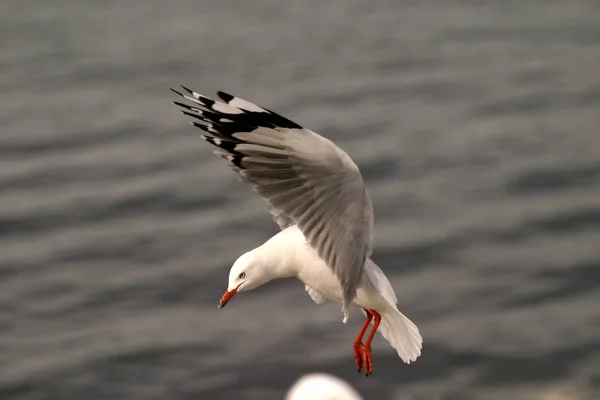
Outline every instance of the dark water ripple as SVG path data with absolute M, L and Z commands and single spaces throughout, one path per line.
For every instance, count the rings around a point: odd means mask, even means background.
M 552 168 L 527 171 L 516 177 L 507 183 L 507 188 L 510 195 L 517 195 L 538 194 L 546 192 L 553 192 L 596 185 L 600 184 L 600 164 L 594 164 L 592 165 L 580 165 L 564 166 L 557 168 Z

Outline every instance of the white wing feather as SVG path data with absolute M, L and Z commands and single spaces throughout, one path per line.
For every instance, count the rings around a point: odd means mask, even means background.
M 325 296 L 311 288 L 307 285 L 305 285 L 305 289 L 309 295 L 316 304 L 320 304 L 324 303 L 327 299 Z

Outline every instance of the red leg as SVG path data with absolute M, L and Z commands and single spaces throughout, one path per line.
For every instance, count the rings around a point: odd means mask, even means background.
M 362 340 L 365 333 L 374 315 L 368 310 L 364 309 L 366 313 L 366 319 L 361 330 L 358 335 L 354 343 L 355 362 L 359 373 L 362 369 L 363 365 L 362 348 L 363 347 Z
M 377 311 L 373 310 L 369 310 L 373 316 L 374 320 L 373 327 L 365 343 L 361 348 L 361 355 L 362 361 L 364 365 L 365 373 L 368 376 L 372 374 L 373 369 L 372 364 L 371 343 L 374 337 L 379 325 L 381 321 L 381 315 Z

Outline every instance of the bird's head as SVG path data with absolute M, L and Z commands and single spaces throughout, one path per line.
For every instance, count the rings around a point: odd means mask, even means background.
M 219 308 L 223 307 L 239 292 L 252 290 L 273 279 L 268 274 L 268 269 L 262 268 L 254 251 L 251 251 L 244 254 L 237 259 L 231 268 L 229 276 L 229 282 L 227 291 L 223 295 L 219 303 Z

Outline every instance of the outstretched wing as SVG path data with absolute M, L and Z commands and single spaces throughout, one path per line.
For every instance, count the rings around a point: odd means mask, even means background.
M 268 202 L 270 211 L 281 230 L 291 225 L 297 225 L 312 246 L 333 271 L 340 281 L 343 294 L 343 310 L 347 319 L 347 308 L 356 295 L 356 290 L 362 278 L 366 259 L 371 255 L 373 215 L 371 199 L 365 189 L 359 169 L 347 154 L 327 139 L 267 109 L 226 93 L 217 92 L 223 102 L 215 101 L 184 87 L 186 94 L 170 89 L 190 101 L 191 105 L 175 101 L 185 114 L 193 118 L 192 124 L 209 133 L 202 138 L 218 148 L 215 153 L 229 161 L 232 169 L 238 173 L 242 180 L 251 184 L 256 192 Z

